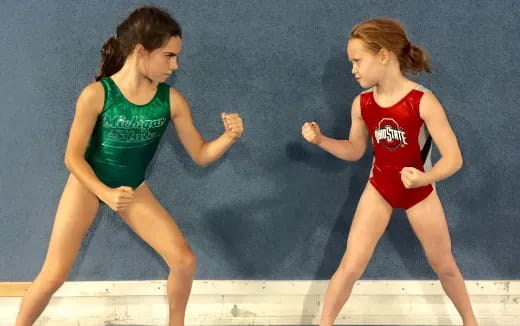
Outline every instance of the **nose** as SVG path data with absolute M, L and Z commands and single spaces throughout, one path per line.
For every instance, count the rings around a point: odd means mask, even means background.
M 176 57 L 174 60 L 171 60 L 169 67 L 172 72 L 178 70 L 178 62 Z

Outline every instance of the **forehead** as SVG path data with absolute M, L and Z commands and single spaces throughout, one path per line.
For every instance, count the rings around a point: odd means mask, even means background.
M 372 54 L 367 47 L 365 42 L 362 40 L 357 38 L 353 38 L 348 41 L 347 46 L 347 53 L 349 57 L 360 56 L 370 54 Z

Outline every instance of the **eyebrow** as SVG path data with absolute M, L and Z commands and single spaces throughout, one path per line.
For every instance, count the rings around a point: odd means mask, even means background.
M 165 52 L 166 55 L 171 55 L 176 56 L 179 54 L 172 52 L 167 52 L 169 51 Z

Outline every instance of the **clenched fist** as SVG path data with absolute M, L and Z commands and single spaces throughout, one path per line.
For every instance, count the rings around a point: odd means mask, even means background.
M 225 133 L 233 139 L 235 140 L 241 137 L 242 134 L 244 130 L 243 126 L 243 122 L 242 119 L 238 113 L 222 113 L 221 115 L 223 122 L 225 130 Z
M 113 210 L 117 212 L 118 211 L 123 210 L 129 206 L 133 199 L 135 192 L 131 187 L 126 186 L 122 186 L 117 188 L 113 188 L 109 191 L 103 195 L 103 198 L 99 198 L 104 202 Z
M 413 167 L 405 167 L 400 171 L 401 179 L 401 180 L 405 188 L 408 189 L 416 188 L 427 185 L 428 183 L 425 177 L 425 172 L 423 172 Z
M 305 122 L 301 129 L 302 136 L 310 143 L 315 144 L 319 144 L 321 141 L 321 137 L 322 135 L 319 126 L 316 122 Z

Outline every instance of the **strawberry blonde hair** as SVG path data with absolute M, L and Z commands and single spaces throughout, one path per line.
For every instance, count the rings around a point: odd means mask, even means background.
M 364 21 L 355 26 L 351 31 L 349 39 L 359 39 L 365 42 L 368 49 L 377 54 L 383 48 L 384 48 L 394 53 L 397 57 L 400 65 L 401 71 L 417 75 L 422 71 L 431 73 L 431 68 L 428 61 L 428 56 L 425 50 L 419 46 L 410 42 L 407 37 L 403 26 L 397 21 L 390 19 L 377 18 Z

